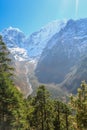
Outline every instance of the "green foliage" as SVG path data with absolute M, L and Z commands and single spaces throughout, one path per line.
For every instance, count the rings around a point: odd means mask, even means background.
M 72 108 L 73 113 L 74 113 L 72 118 L 73 120 L 73 126 L 78 130 L 78 129 L 81 130 L 86 130 L 87 128 L 87 85 L 84 80 L 81 85 L 81 88 L 78 89 L 78 92 L 76 96 L 71 96 L 71 103 L 70 104 Z
M 56 129 L 61 130 L 69 130 L 70 122 L 69 124 L 69 119 L 68 119 L 70 114 L 71 114 L 70 110 L 68 106 L 67 104 L 66 106 L 66 104 L 62 102 L 57 99 L 57 100 L 54 101 L 54 106 L 55 110 L 54 108 L 55 112 L 54 110 L 55 115 L 54 122 L 54 130 L 58 130 Z
M 52 121 L 53 123 L 53 117 L 52 119 L 53 115 L 53 112 L 52 114 L 53 108 L 52 101 L 50 99 L 50 95 L 48 91 L 46 90 L 44 86 L 40 86 L 38 89 L 37 94 L 34 98 L 33 102 L 32 103 L 34 108 L 32 113 L 33 115 L 33 119 L 32 117 L 33 121 L 33 125 L 32 123 L 34 129 L 38 128 L 36 129 L 40 130 L 53 130 L 53 125 Z
M 16 130 L 18 129 L 23 130 L 25 128 L 26 124 L 26 118 L 25 109 L 24 100 L 22 95 L 17 89 L 14 84 L 12 78 L 13 80 L 13 72 L 11 71 L 15 70 L 10 66 L 11 60 L 8 55 L 9 53 L 6 47 L 4 41 L 3 43 L 2 38 L 0 35 L 0 130 Z

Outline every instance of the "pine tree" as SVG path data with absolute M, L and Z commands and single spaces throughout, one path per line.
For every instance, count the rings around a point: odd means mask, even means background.
M 61 112 L 61 102 L 57 100 L 55 100 L 54 103 L 54 109 L 55 113 L 54 126 L 54 130 L 58 130 L 56 129 L 60 130 L 61 128 L 61 118 L 60 120 Z
M 63 103 L 62 104 L 62 112 L 63 116 L 62 116 L 64 124 L 64 130 L 70 130 L 70 126 L 69 117 L 71 115 L 71 111 L 67 104 Z
M 72 117 L 73 121 L 73 125 L 75 128 L 76 130 L 80 129 L 78 130 L 86 130 L 87 128 L 87 85 L 85 81 L 83 81 L 81 85 L 81 88 L 78 89 L 78 92 L 76 96 L 71 96 L 71 103 L 70 104 L 72 108 L 74 114 L 73 115 L 73 119 Z
M 26 118 L 25 116 L 23 104 L 24 102 L 23 103 L 23 98 L 22 94 L 18 91 L 13 82 L 13 72 L 11 71 L 15 70 L 11 67 L 11 60 L 8 55 L 9 55 L 9 52 L 7 48 L 6 47 L 5 43 L 3 41 L 1 35 L 0 38 L 0 130 L 16 130 L 20 128 L 20 130 L 23 129 L 24 125 L 24 123 L 26 120 L 24 121 L 25 117 Z M 20 119 L 19 121 L 18 123 L 18 119 Z
M 52 119 L 53 113 L 53 105 L 51 100 L 50 99 L 50 95 L 48 91 L 47 91 L 43 85 L 39 87 L 37 93 L 37 94 L 33 102 L 34 109 L 33 114 L 33 126 L 35 126 L 34 129 L 43 130 L 53 130 L 53 117 Z

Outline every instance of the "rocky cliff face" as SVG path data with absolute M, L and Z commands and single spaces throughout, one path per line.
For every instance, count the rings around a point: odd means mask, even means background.
M 4 29 L 1 33 L 3 37 L 3 39 L 7 45 L 8 48 L 16 61 L 17 65 L 20 64 L 20 67 L 16 66 L 17 70 L 15 71 L 19 72 L 20 68 L 24 67 L 25 63 L 29 63 L 33 61 L 36 68 L 34 73 L 36 74 L 32 77 L 36 77 L 40 83 L 44 83 L 51 84 L 51 83 L 58 84 L 59 87 L 63 89 L 67 89 L 67 91 L 74 92 L 76 91 L 76 87 L 80 85 L 82 79 L 87 80 L 86 76 L 87 72 L 86 69 L 87 61 L 86 63 L 87 51 L 87 19 L 81 19 L 79 20 L 57 21 L 55 21 L 43 27 L 38 31 L 34 33 L 27 37 L 24 34 L 24 33 L 17 28 L 14 28 L 10 27 L 6 29 Z M 28 80 L 28 74 L 26 75 L 25 71 L 23 70 L 19 80 L 17 78 L 16 82 L 21 86 L 19 81 L 21 77 L 22 77 L 23 82 L 26 81 L 25 85 L 26 84 Z M 84 67 L 83 63 L 84 64 L 86 65 Z M 26 71 L 30 73 L 28 70 Z M 24 76 L 23 78 L 22 76 L 23 74 Z M 23 80 L 26 78 L 27 80 Z
M 47 43 L 52 37 L 54 35 L 58 32 L 66 25 L 66 21 L 65 20 L 63 21 L 54 21 L 51 23 L 50 23 L 47 25 L 41 28 L 39 31 L 35 32 L 32 34 L 27 38 L 26 39 L 24 43 L 25 47 L 28 51 L 29 52 L 29 56 L 32 58 L 36 58 L 40 57 L 44 48 L 46 47 Z
M 64 28 L 63 28 L 50 39 L 41 56 L 36 69 L 35 71 L 39 81 L 43 83 L 59 83 L 63 82 L 63 81 L 68 73 L 69 73 L 72 67 L 79 62 L 80 58 L 84 55 L 87 55 L 87 19 L 83 19 L 79 20 L 75 20 L 77 21 L 71 20 L 69 20 Z

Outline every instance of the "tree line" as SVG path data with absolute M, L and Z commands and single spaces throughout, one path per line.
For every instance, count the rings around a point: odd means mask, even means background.
M 22 93 L 18 90 L 13 81 L 14 74 L 13 73 L 14 69 L 11 66 L 11 60 L 9 57 L 9 52 L 4 42 L 3 41 L 1 35 L 0 37 L 0 130 L 87 130 L 87 85 L 85 81 L 82 82 L 81 86 L 78 90 L 76 95 L 71 95 L 69 98 L 69 102 L 65 103 L 64 102 L 59 100 L 60 99 L 55 99 L 51 98 L 51 95 L 49 91 L 42 85 L 38 87 L 37 92 L 35 96 L 29 96 L 26 100 L 23 96 Z

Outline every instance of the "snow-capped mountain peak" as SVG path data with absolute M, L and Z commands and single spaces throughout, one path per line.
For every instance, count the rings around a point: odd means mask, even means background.
M 49 31 L 52 35 L 56 33 L 57 32 L 59 32 L 61 28 L 62 28 L 66 25 L 67 21 L 66 19 L 62 20 L 54 20 L 54 21 L 49 23 L 43 27 L 42 26 L 41 30 L 46 30 L 49 34 Z
M 23 33 L 19 28 L 15 28 L 11 26 L 2 30 L 2 34 L 5 35 L 11 32 L 14 33 L 12 32 L 19 33 Z
M 27 49 L 28 47 L 28 52 L 30 53 L 30 55 L 29 53 L 30 57 L 40 57 L 41 54 L 47 43 L 54 34 L 57 33 L 66 25 L 67 21 L 66 20 L 62 21 L 56 21 L 58 20 L 54 21 L 51 23 L 50 23 L 43 27 L 38 31 L 32 34 L 26 39 L 24 43 L 26 47 Z
M 7 27 L 9 28 L 4 29 L 1 33 L 2 36 L 4 41 L 6 44 L 9 50 L 13 55 L 16 60 L 22 61 L 28 59 L 29 59 L 29 57 L 26 49 L 23 48 L 23 44 L 25 39 L 25 35 L 24 34 L 20 29 L 11 27 Z
M 24 49 L 26 51 L 26 55 L 30 58 L 39 58 L 41 55 L 44 49 L 46 49 L 46 46 L 49 49 L 53 48 L 54 45 L 57 44 L 57 37 L 59 37 L 61 45 L 62 43 L 62 46 L 67 39 L 73 44 L 73 41 L 71 41 L 70 37 L 73 37 L 73 40 L 83 40 L 83 38 L 86 39 L 87 35 L 87 19 L 81 19 L 79 20 L 56 20 L 52 22 L 47 24 L 47 25 L 43 27 L 38 31 L 33 33 L 28 37 L 26 37 L 22 31 L 20 29 L 11 27 L 8 28 L 3 30 L 1 34 L 2 34 L 3 38 L 3 39 L 7 45 L 7 46 L 11 51 L 12 49 L 15 50 L 16 48 L 20 48 L 21 56 L 22 57 L 24 57 L 23 52 L 21 52 L 21 49 Z M 82 44 L 81 47 L 79 47 L 79 50 L 83 50 L 84 49 L 80 48 L 84 46 Z M 16 51 L 12 51 L 10 52 L 15 52 L 14 55 L 16 54 Z M 18 50 L 20 49 L 17 49 L 17 53 L 19 56 Z M 61 36 L 61 40 L 60 37 L 60 35 Z M 62 34 L 62 37 L 61 35 Z
M 11 52 L 12 52 L 15 57 L 17 57 L 17 53 L 18 55 L 21 53 L 21 58 L 22 56 L 24 57 L 23 53 L 24 55 L 25 53 L 22 52 L 21 51 L 21 49 L 24 49 L 26 52 L 27 57 L 28 55 L 30 59 L 31 58 L 36 58 L 40 57 L 41 54 L 47 43 L 55 33 L 57 33 L 66 25 L 67 21 L 66 20 L 60 21 L 61 20 L 56 20 L 52 22 L 47 24 L 47 25 L 43 27 L 38 31 L 33 33 L 28 37 L 26 37 L 22 31 L 20 29 L 12 27 L 11 26 L 5 29 L 1 32 L 1 34 L 3 37 L 3 39 L 7 45 L 7 46 Z M 19 53 L 18 53 L 19 47 L 20 49 L 20 50 Z M 20 59 L 19 57 L 18 60 Z

